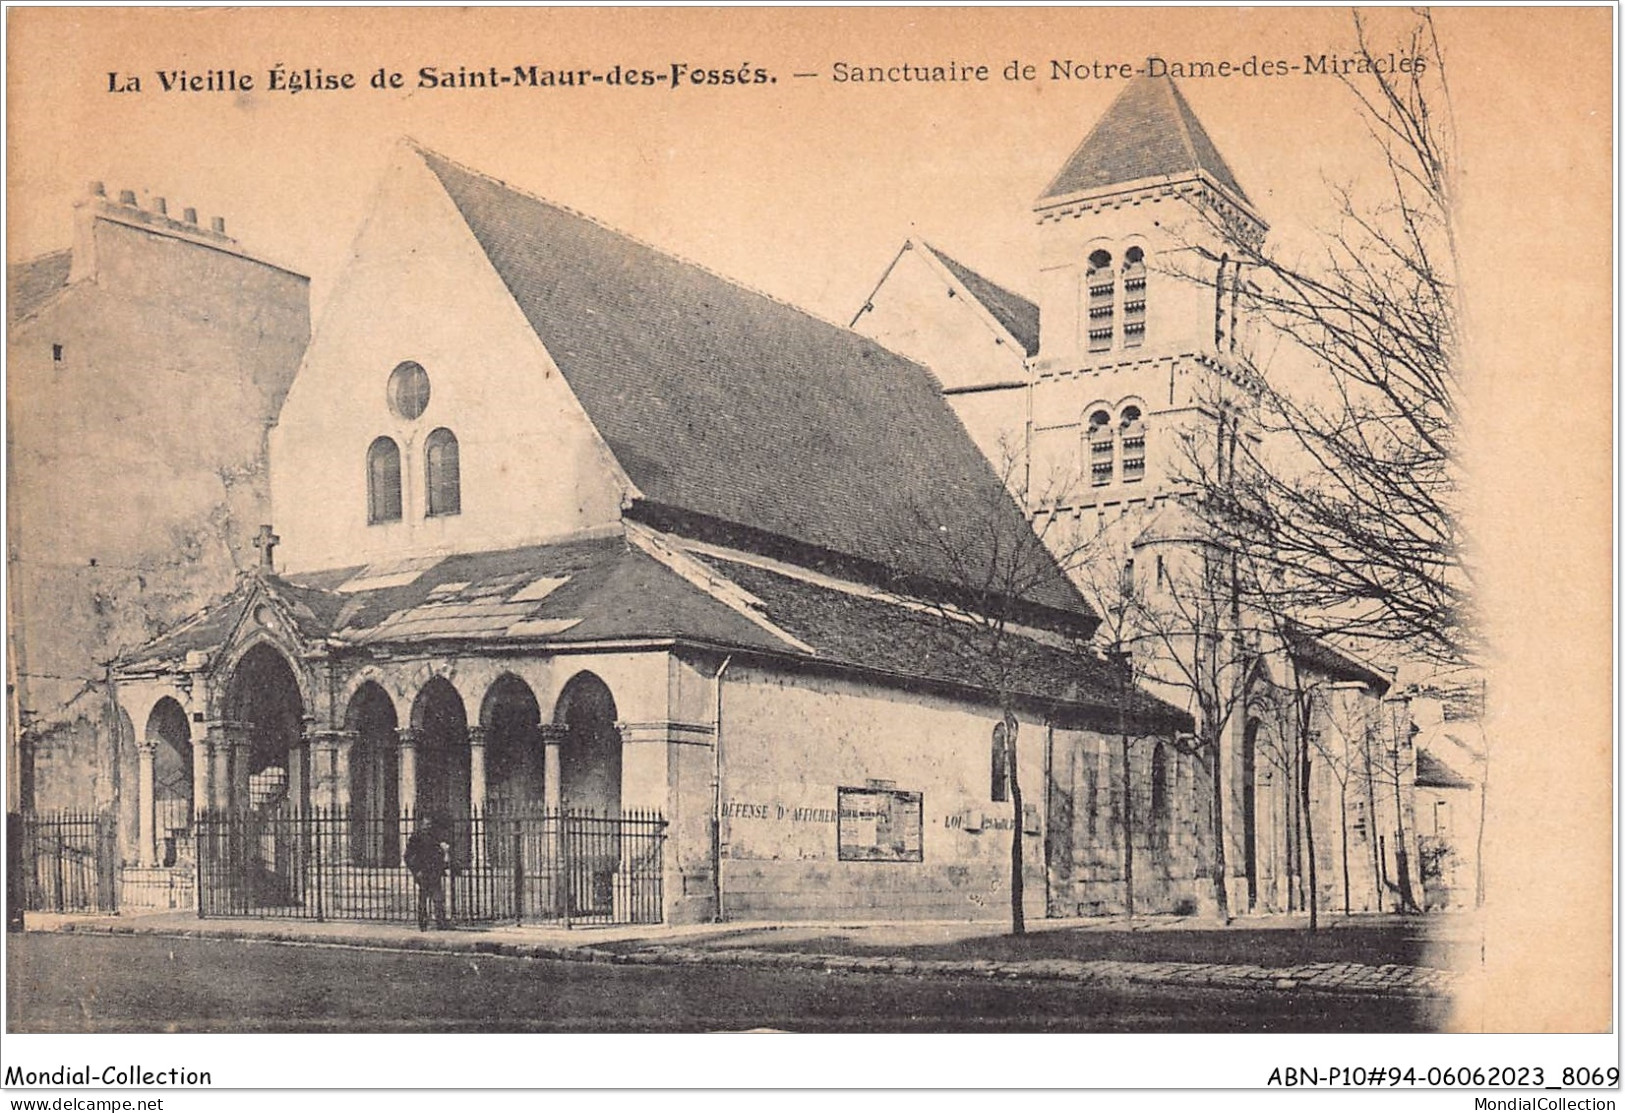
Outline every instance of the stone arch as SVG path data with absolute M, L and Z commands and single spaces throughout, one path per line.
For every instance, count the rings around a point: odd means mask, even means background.
M 397 723 L 407 718 L 411 707 L 403 699 L 399 679 L 376 665 L 366 665 L 351 675 L 340 692 L 335 705 L 343 710 L 347 720 L 351 703 L 362 688 L 370 684 L 375 687 L 390 701 Z
M 345 703 L 344 729 L 349 733 L 349 783 L 351 850 L 356 863 L 368 865 L 393 865 L 399 862 L 399 817 L 401 808 L 397 735 L 398 721 L 394 701 L 381 684 L 369 679 L 358 685 Z
M 584 670 L 571 677 L 561 690 L 554 712 L 554 725 L 565 728 L 565 737 L 560 756 L 561 800 L 565 810 L 618 817 L 621 807 L 622 752 L 615 700 L 607 684 L 591 671 Z
M 504 808 L 543 804 L 545 797 L 546 771 L 540 723 L 540 708 L 534 691 L 526 681 L 511 672 L 504 672 L 491 683 L 481 704 L 479 722 L 484 731 L 486 804 Z
M 192 825 L 194 776 L 191 725 L 185 709 L 172 695 L 156 700 L 147 717 L 143 738 L 152 750 L 154 829 L 156 843 L 155 864 L 174 865 L 178 840 Z
M 462 828 L 468 815 L 470 799 L 470 760 L 466 712 L 462 696 L 448 678 L 436 675 L 419 689 L 413 701 L 410 722 L 415 753 L 414 785 L 402 785 L 402 795 L 421 817 L 437 813 Z
M 236 695 L 234 684 L 243 662 L 250 656 L 267 649 L 279 655 L 288 667 L 298 691 L 299 698 L 307 713 L 318 705 L 320 688 L 315 679 L 301 663 L 297 647 L 274 635 L 262 626 L 229 650 L 211 672 L 215 682 L 210 685 L 206 707 L 208 717 L 230 719 L 235 715 L 232 702 Z
M 238 656 L 230 672 L 223 699 L 224 718 L 238 737 L 231 739 L 230 778 L 234 806 L 264 808 L 288 801 L 301 808 L 308 804 L 308 770 L 304 744 L 304 722 L 309 704 L 299 670 L 270 639 L 259 639 Z

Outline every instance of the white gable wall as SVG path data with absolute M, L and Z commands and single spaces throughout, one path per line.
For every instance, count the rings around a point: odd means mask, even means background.
M 414 150 L 400 147 L 335 292 L 325 310 L 271 438 L 272 500 L 280 570 L 299 571 L 441 553 L 479 551 L 520 545 L 616 523 L 628 487 L 622 473 L 442 187 Z M 460 441 L 461 513 L 430 518 L 425 514 L 424 439 L 439 426 L 449 428 Z M 394 438 L 402 453 L 403 519 L 398 522 L 368 525 L 366 460 L 368 448 L 380 434 Z M 432 389 L 427 411 L 414 422 L 398 417 L 388 406 L 386 386 L 391 369 L 409 359 L 426 368 Z
M 990 317 L 986 310 L 959 290 L 946 271 L 927 258 L 925 251 L 911 244 L 905 247 L 853 325 L 853 330 L 932 370 L 946 389 L 1025 381 L 1024 353 Z

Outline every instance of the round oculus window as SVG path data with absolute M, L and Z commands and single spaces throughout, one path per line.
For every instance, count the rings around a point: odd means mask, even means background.
M 426 409 L 430 396 L 430 386 L 427 374 L 421 365 L 413 361 L 405 361 L 396 366 L 389 377 L 388 396 L 391 408 L 401 417 L 410 420 L 420 417 Z

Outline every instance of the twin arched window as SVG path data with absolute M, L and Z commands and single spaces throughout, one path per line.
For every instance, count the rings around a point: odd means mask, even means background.
M 1121 320 L 1122 348 L 1134 348 L 1143 345 L 1146 331 L 1146 300 L 1147 266 L 1144 248 L 1132 245 L 1123 252 L 1120 273 L 1109 250 L 1099 249 L 1090 254 L 1085 275 L 1088 348 L 1089 352 L 1105 352 L 1113 348 Z M 1119 278 L 1121 282 L 1121 306 L 1118 297 Z
M 439 428 L 430 433 L 425 444 L 425 473 L 426 513 L 429 517 L 460 514 L 460 465 L 458 440 L 449 429 Z M 368 524 L 401 521 L 403 514 L 401 452 L 395 441 L 386 435 L 373 440 L 367 454 Z
M 1121 482 L 1132 483 L 1143 480 L 1146 473 L 1146 428 L 1142 412 L 1138 405 L 1130 404 L 1122 407 L 1115 428 L 1110 412 L 1103 407 L 1090 412 L 1085 431 L 1085 448 L 1091 487 L 1109 486 L 1117 476 L 1119 455 L 1121 459 Z
M 460 462 L 458 440 L 450 430 L 442 427 L 430 432 L 424 446 L 425 511 L 428 517 L 460 514 Z M 401 521 L 403 514 L 401 451 L 395 440 L 388 436 L 379 436 L 370 444 L 367 456 L 368 522 L 374 524 Z M 409 360 L 398 364 L 389 375 L 386 392 L 389 408 L 400 418 L 413 422 L 425 412 L 430 398 L 430 383 L 426 372 L 420 364 Z

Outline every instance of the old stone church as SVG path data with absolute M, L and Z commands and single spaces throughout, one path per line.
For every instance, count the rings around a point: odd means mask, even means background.
M 1012 829 L 1025 835 L 1023 886 L 1029 915 L 1082 915 L 1124 908 L 1124 829 L 1134 841 L 1136 906 L 1146 912 L 1211 906 L 1213 802 L 1207 754 L 1191 753 L 1192 701 L 1164 677 L 1131 673 L 1105 651 L 1098 610 L 1047 554 L 1018 595 L 986 589 L 1009 544 L 1050 519 L 1131 521 L 1136 565 L 1171 584 L 1190 540 L 1176 527 L 1180 488 L 1165 464 L 1173 429 L 1204 421 L 1210 383 L 1246 394 L 1226 355 L 1246 327 L 1226 309 L 1227 272 L 1183 282 L 1164 263 L 1206 227 L 1188 215 L 1217 206 L 1236 235 L 1264 235 L 1264 223 L 1171 83 L 1132 82 L 1035 206 L 1046 242 L 1035 304 L 921 242 L 907 245 L 850 330 L 834 326 L 408 142 L 401 145 L 278 412 L 268 440 L 269 525 L 233 589 L 154 639 L 118 646 L 111 687 L 125 901 L 301 915 L 405 916 L 399 852 L 405 832 L 431 814 L 449 823 L 460 907 L 471 918 L 994 918 L 1008 914 Z M 1271 771 L 1268 715 L 1235 715 L 1220 755 L 1232 909 L 1288 907 L 1303 884 L 1292 770 Z M 1313 671 L 1342 703 L 1379 697 L 1385 677 L 1330 646 L 1285 642 L 1264 669 Z M 1361 900 L 1376 905 L 1385 875 L 1375 809 L 1363 827 Z M 1086 476 L 1046 503 L 1032 475 Z M 968 635 L 1000 615 L 996 663 Z M 1018 723 L 1015 763 L 994 728 L 1007 707 Z

